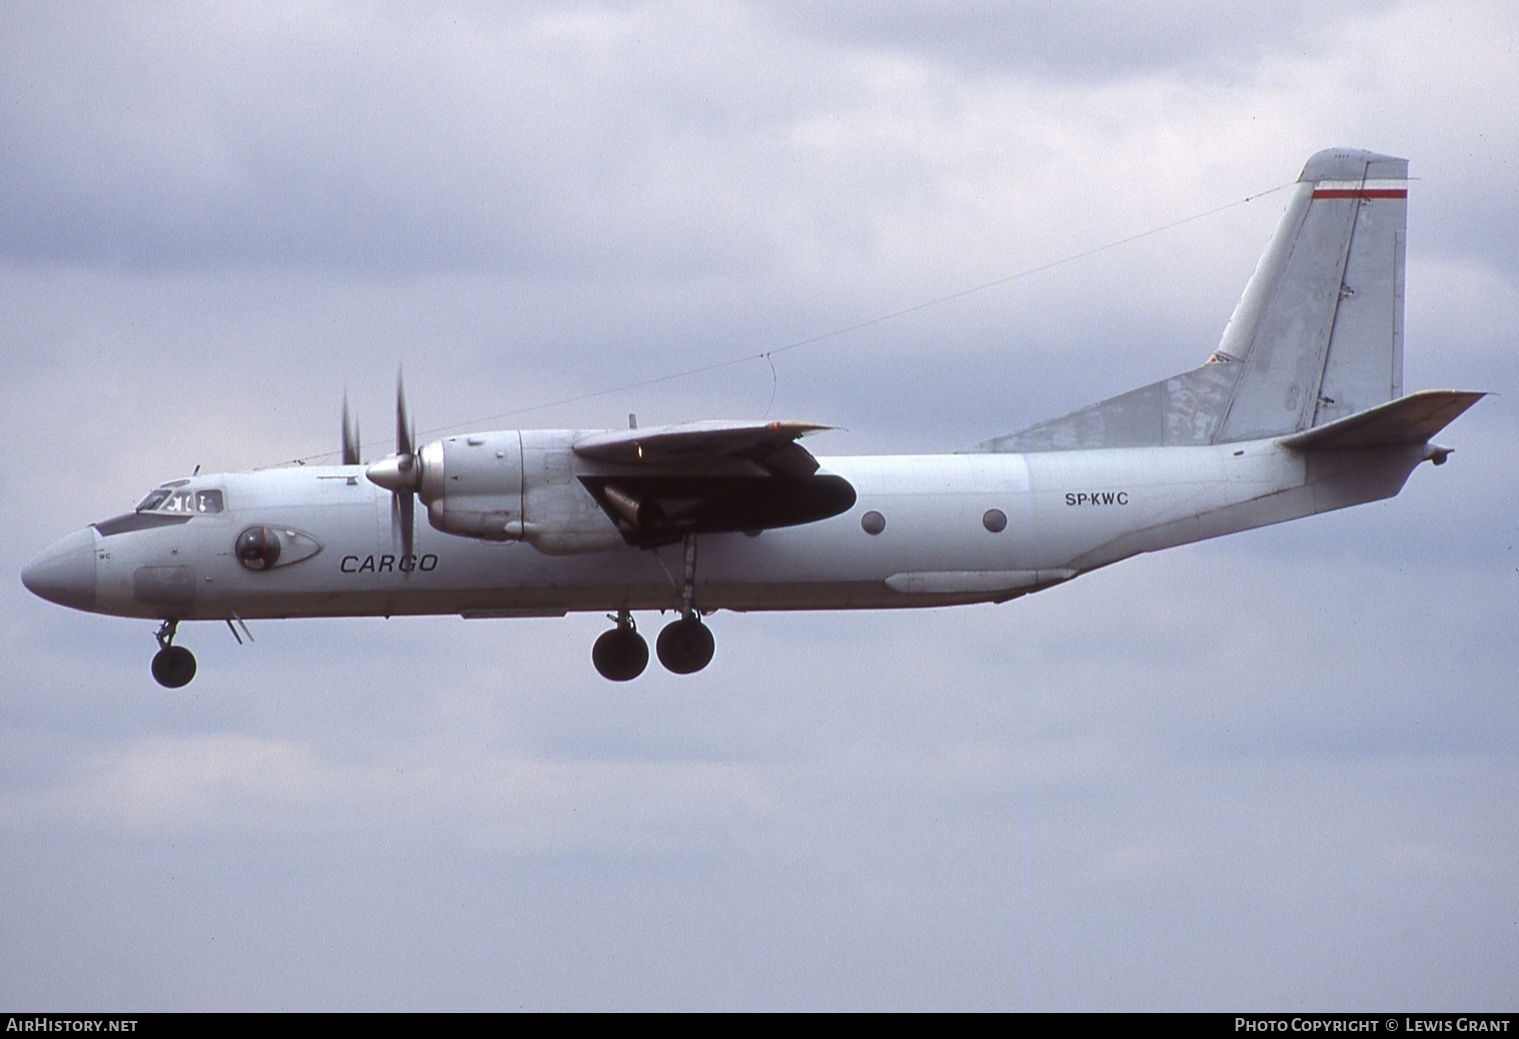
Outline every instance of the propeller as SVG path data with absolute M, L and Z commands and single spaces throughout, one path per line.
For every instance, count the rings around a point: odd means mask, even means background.
M 403 379 L 398 371 L 396 415 L 396 454 L 369 465 L 365 474 L 371 482 L 392 492 L 392 528 L 400 537 L 403 556 L 410 556 L 413 550 L 415 523 L 415 495 L 421 486 L 421 461 L 415 451 L 414 424 L 407 412 Z
M 351 420 L 347 390 L 345 388 L 342 411 L 342 428 L 341 432 L 342 464 L 348 466 L 360 464 L 360 446 L 361 442 L 357 420 Z

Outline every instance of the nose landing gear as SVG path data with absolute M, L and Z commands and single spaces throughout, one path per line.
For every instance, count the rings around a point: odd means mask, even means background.
M 180 688 L 189 683 L 196 675 L 197 665 L 194 655 L 187 648 L 172 645 L 177 629 L 178 620 L 164 620 L 156 635 L 160 648 L 151 661 L 151 671 L 154 678 L 159 684 L 167 688 Z

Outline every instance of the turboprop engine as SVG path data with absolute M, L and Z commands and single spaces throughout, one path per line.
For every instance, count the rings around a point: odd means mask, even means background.
M 430 526 L 451 535 L 497 541 L 524 540 L 548 555 L 606 550 L 626 543 L 598 503 L 579 485 L 572 446 L 576 433 L 569 430 L 509 430 L 450 437 L 427 443 L 412 453 L 392 456 L 367 467 L 368 479 L 402 497 L 414 492 L 426 507 Z M 406 510 L 402 506 L 400 522 L 404 527 Z

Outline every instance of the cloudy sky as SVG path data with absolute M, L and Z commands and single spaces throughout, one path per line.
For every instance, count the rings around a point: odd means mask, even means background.
M 0 621 L 0 1004 L 19 1009 L 645 1008 L 988 1009 L 1513 1009 L 1519 968 L 1519 479 L 1514 462 L 1519 282 L 1519 15 L 1509 2 L 832 3 L 194 3 L 0 5 L 0 342 L 5 365 Z M 875 615 L 715 615 L 718 657 L 701 676 L 604 683 L 588 660 L 603 619 L 262 622 L 241 648 L 223 626 L 186 625 L 202 673 L 179 693 L 151 683 L 152 624 L 73 613 L 29 596 L 14 575 L 53 538 L 129 507 L 161 479 L 332 453 L 346 387 L 373 457 L 385 454 L 398 363 L 423 432 L 519 426 L 603 427 L 770 414 L 843 426 L 810 442 L 820 454 L 952 450 L 1195 365 L 1211 351 L 1262 248 L 1306 156 L 1335 144 L 1411 158 L 1406 385 L 1499 391 L 1444 433 L 1452 464 L 1418 470 L 1400 499 L 1132 561 L 1007 606 Z M 775 355 L 759 355 L 995 281 L 997 286 Z

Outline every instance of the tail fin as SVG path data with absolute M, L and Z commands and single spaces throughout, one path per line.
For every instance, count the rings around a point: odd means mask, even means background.
M 1163 446 L 1233 442 L 1294 434 L 1376 406 L 1401 396 L 1407 161 L 1366 151 L 1334 149 L 1316 153 L 1306 164 L 1279 225 L 1214 353 L 1201 367 L 1009 435 L 975 445 L 971 451 L 1042 451 L 1100 447 Z
M 1216 441 L 1229 442 L 1298 432 L 1373 407 L 1401 395 L 1407 161 L 1366 152 L 1336 150 L 1317 153 L 1307 164 L 1282 224 L 1228 326 L 1215 358 L 1241 362 L 1243 367 Z

